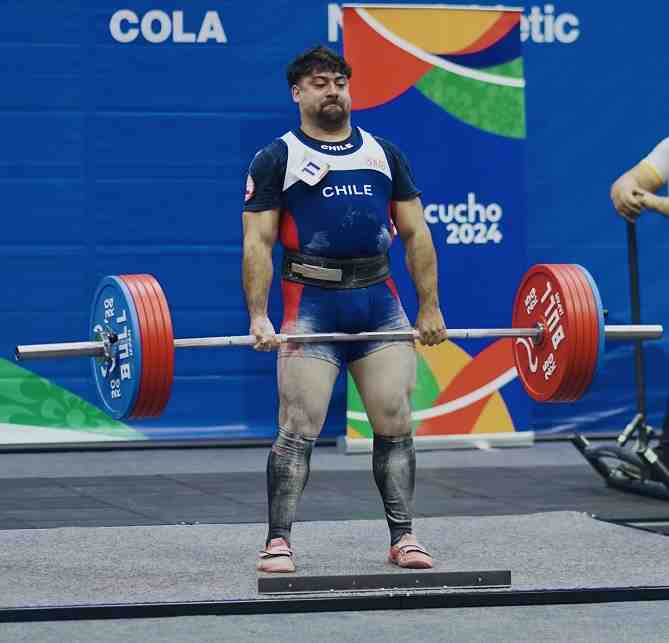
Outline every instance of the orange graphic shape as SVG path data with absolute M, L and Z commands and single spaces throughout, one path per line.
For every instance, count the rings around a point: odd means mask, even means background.
M 487 401 L 471 431 L 472 434 L 481 433 L 489 434 L 492 433 L 513 432 L 515 429 L 512 417 L 506 404 L 500 393 L 497 392 L 486 399 Z
M 457 9 L 442 7 L 387 7 L 365 9 L 369 16 L 380 23 L 396 36 L 427 52 L 439 54 L 450 54 L 468 47 L 478 40 L 496 24 L 503 13 L 498 11 L 474 11 L 466 9 Z M 518 21 L 520 15 L 515 14 Z
M 504 13 L 491 28 L 478 39 L 470 45 L 461 50 L 452 53 L 455 55 L 460 55 L 476 53 L 491 46 L 505 36 L 517 25 L 520 20 L 520 15 L 516 13 Z
M 349 60 L 355 61 L 355 66 L 350 85 L 352 100 L 352 109 L 359 110 L 374 107 L 386 103 L 400 95 L 415 84 L 432 66 L 399 48 L 381 36 L 364 22 L 354 9 L 345 8 L 343 13 L 344 17 L 344 55 Z
M 443 343 L 435 346 L 427 346 L 420 343 L 416 343 L 416 349 L 425 360 L 429 369 L 434 377 L 440 391 L 445 390 L 462 369 L 471 361 L 471 356 L 462 348 L 457 344 L 451 341 L 447 341 Z
M 477 390 L 503 374 L 514 366 L 511 340 L 506 338 L 493 343 L 476 356 L 464 367 L 435 401 L 433 406 L 437 406 L 460 398 Z M 428 419 L 421 423 L 417 430 L 416 435 L 442 435 L 471 433 L 475 428 L 478 420 L 491 397 L 499 394 L 495 391 L 480 400 L 460 409 L 444 415 Z M 504 429 L 500 426 L 497 430 Z

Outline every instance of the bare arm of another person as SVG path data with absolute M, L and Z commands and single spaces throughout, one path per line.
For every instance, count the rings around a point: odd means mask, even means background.
M 643 209 L 650 209 L 669 217 L 669 198 L 656 196 L 655 192 L 666 184 L 669 171 L 669 137 L 660 142 L 649 155 L 615 181 L 611 189 L 611 198 L 616 209 L 623 217 L 632 222 L 636 220 Z
M 437 261 L 430 231 L 424 219 L 422 203 L 418 197 L 409 200 L 393 202 L 393 216 L 399 235 L 405 245 L 406 263 L 416 289 L 419 305 L 416 327 L 420 335 L 421 343 L 429 345 L 439 344 L 447 338 L 446 326 L 439 305 L 437 278 Z
M 279 345 L 274 328 L 267 314 L 268 297 L 273 275 L 272 248 L 278 236 L 279 213 L 278 208 L 260 212 L 243 212 L 243 285 L 250 321 L 250 334 L 255 335 L 258 341 L 254 348 L 258 350 L 272 350 Z

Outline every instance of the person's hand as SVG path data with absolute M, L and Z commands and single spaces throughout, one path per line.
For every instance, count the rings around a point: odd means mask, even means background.
M 418 312 L 416 323 L 416 329 L 419 334 L 419 340 L 422 344 L 430 346 L 439 344 L 447 339 L 447 330 L 445 322 L 441 312 L 438 306 L 431 306 L 429 307 L 421 307 Z
M 632 223 L 637 219 L 643 207 L 636 193 L 640 190 L 632 180 L 621 179 L 613 185 L 611 192 L 611 197 L 614 207 L 621 216 Z
M 640 204 L 642 209 L 659 210 L 659 197 L 655 194 L 651 192 L 638 188 L 634 190 L 634 195 Z
M 273 325 L 267 316 L 258 316 L 251 319 L 250 328 L 250 334 L 255 336 L 257 341 L 253 346 L 254 349 L 260 351 L 269 351 L 277 349 L 280 344 L 280 339 L 276 334 Z

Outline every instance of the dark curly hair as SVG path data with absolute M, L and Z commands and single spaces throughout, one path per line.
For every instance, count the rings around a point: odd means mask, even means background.
M 335 73 L 340 73 L 350 79 L 353 71 L 344 58 L 332 50 L 322 45 L 318 45 L 298 55 L 288 66 L 286 72 L 286 77 L 290 88 L 296 84 L 304 77 L 310 75 L 315 72 L 321 72 L 325 71 Z

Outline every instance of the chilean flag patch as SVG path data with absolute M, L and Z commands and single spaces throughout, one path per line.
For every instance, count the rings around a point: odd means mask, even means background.
M 251 175 L 247 175 L 245 194 L 245 203 L 249 201 L 253 197 L 255 193 L 255 184 L 253 179 Z

